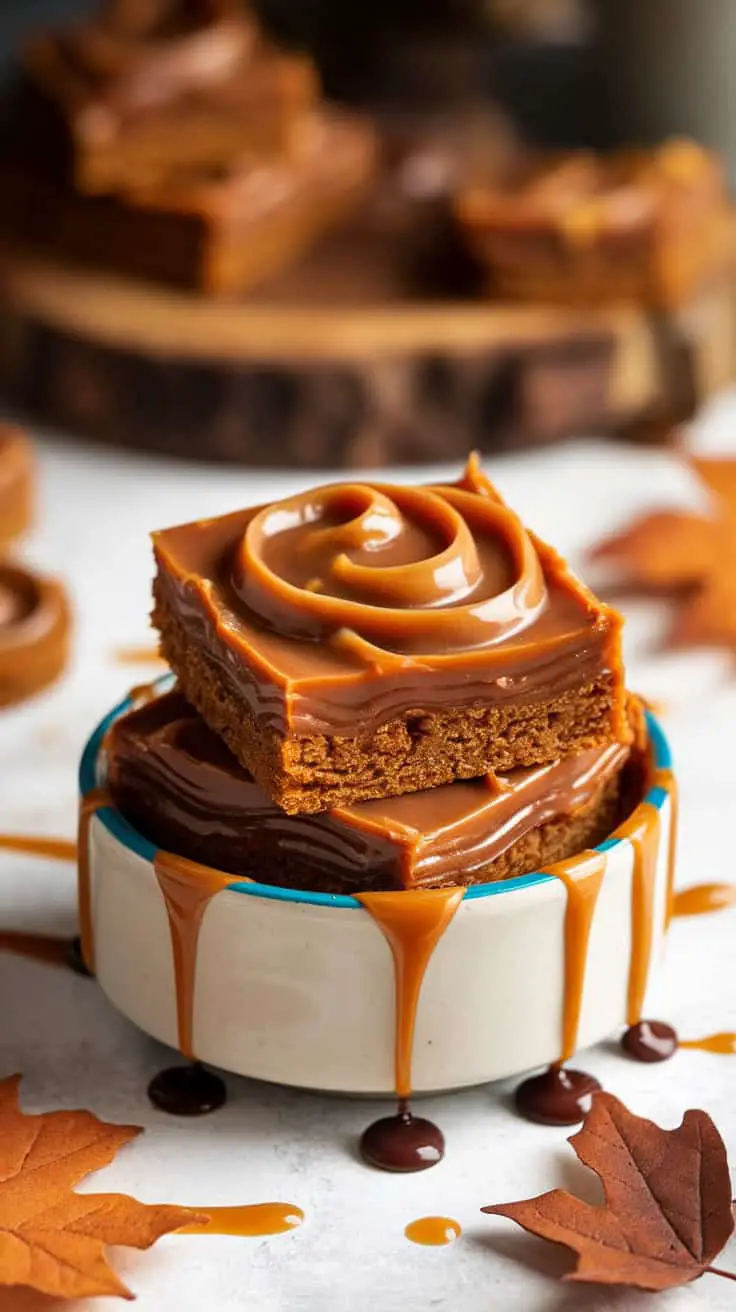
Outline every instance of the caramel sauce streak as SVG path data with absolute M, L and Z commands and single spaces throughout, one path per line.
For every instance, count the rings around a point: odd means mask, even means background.
M 616 829 L 615 838 L 630 840 L 633 848 L 634 858 L 632 878 L 631 927 L 631 943 L 627 1009 L 627 1025 L 636 1024 L 641 1018 L 650 967 L 654 929 L 654 905 L 657 859 L 659 847 L 660 819 L 658 807 L 643 801 L 632 816 Z
M 77 844 L 70 840 L 19 835 L 0 834 L 0 849 L 18 853 L 23 853 L 52 860 L 74 862 L 77 858 Z
M 112 800 L 107 788 L 97 787 L 89 791 L 80 801 L 77 850 L 78 856 L 78 905 L 82 959 L 92 975 L 95 970 L 95 961 L 89 841 L 92 818 L 98 811 L 112 805 Z
M 423 980 L 434 949 L 460 906 L 466 890 L 464 886 L 447 888 L 389 893 L 363 893 L 356 896 L 372 917 L 388 941 L 394 959 L 396 1016 L 395 1045 L 395 1090 L 400 1100 L 407 1100 L 411 1093 L 411 1072 L 413 1043 L 418 1002 Z
M 193 1016 L 199 934 L 204 915 L 210 902 L 215 895 L 233 883 L 243 882 L 242 877 L 217 871 L 175 855 L 159 851 L 154 858 L 154 867 L 166 908 L 170 929 L 176 993 L 178 1044 L 183 1055 L 191 1059 L 195 1056 L 193 1048 Z
M 665 929 L 668 929 L 675 913 L 675 900 L 674 885 L 676 869 L 678 831 L 679 823 L 679 792 L 677 782 L 671 770 L 659 770 L 655 772 L 653 783 L 668 793 L 670 802 L 670 816 L 669 847 L 665 912 Z
M 701 915 L 725 910 L 736 904 L 736 884 L 723 884 L 713 883 L 686 887 L 676 892 L 673 899 L 673 917 L 680 918 Z
M 683 1049 L 698 1050 L 720 1055 L 736 1055 L 736 1033 L 724 1032 L 696 1039 L 679 1041 L 679 1047 Z
M 567 1061 L 576 1050 L 592 923 L 606 867 L 606 854 L 589 851 L 568 860 L 554 864 L 542 872 L 552 875 L 564 883 L 567 895 L 564 929 L 565 948 L 564 1001 L 563 1006 L 561 1063 Z
M 161 654 L 158 646 L 132 646 L 118 648 L 112 654 L 115 661 L 121 664 L 135 664 L 164 663 L 164 659 Z
M 52 965 L 68 967 L 69 940 L 42 935 L 11 932 L 1 932 L 0 937 L 0 951 L 5 951 L 15 955 Z
M 285 1233 L 298 1227 L 304 1221 L 304 1212 L 294 1204 L 275 1202 L 269 1203 L 217 1207 L 197 1210 L 205 1212 L 209 1222 L 190 1224 L 176 1233 L 195 1235 L 226 1235 L 250 1237 L 275 1235 Z

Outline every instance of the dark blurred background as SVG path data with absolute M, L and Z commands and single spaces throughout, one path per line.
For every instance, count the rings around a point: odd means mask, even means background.
M 328 94 L 351 101 L 409 105 L 441 114 L 468 102 L 491 99 L 506 109 L 524 135 L 547 145 L 605 145 L 607 117 L 597 65 L 595 27 L 585 0 L 385 0 L 348 4 L 341 0 L 261 0 L 255 6 L 268 27 L 285 42 L 308 49 L 317 57 Z M 0 49 L 5 70 L 11 64 L 13 51 L 32 28 L 94 10 L 96 0 L 0 0 Z

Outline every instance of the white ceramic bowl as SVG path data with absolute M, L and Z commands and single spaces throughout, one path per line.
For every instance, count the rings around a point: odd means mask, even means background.
M 216 894 L 207 908 L 200 932 L 193 1011 L 193 1048 L 200 1060 L 248 1076 L 289 1085 L 352 1094 L 388 1094 L 394 1090 L 394 969 L 389 946 L 377 924 L 353 897 L 302 892 L 245 881 Z M 490 1081 L 551 1063 L 560 1056 L 564 979 L 565 886 L 550 875 L 532 875 L 470 888 L 431 958 L 418 1003 L 412 1081 L 416 1092 L 442 1091 Z M 142 1029 L 172 1048 L 177 1046 L 177 1008 L 169 922 L 153 865 L 155 849 L 112 807 L 95 815 L 90 828 L 91 909 L 98 981 L 114 1005 Z M 630 839 L 613 836 L 599 848 L 606 865 L 592 926 L 578 1035 L 580 1048 L 602 1040 L 625 1023 L 630 958 L 634 853 Z M 657 785 L 644 801 L 660 813 L 656 860 L 652 965 L 656 965 L 665 934 L 668 862 L 674 827 L 670 789 Z M 110 721 L 131 707 L 126 700 L 100 724 L 85 749 L 79 774 L 82 795 L 101 781 L 101 741 Z M 655 718 L 648 716 L 655 767 L 662 772 L 671 769 L 667 742 Z

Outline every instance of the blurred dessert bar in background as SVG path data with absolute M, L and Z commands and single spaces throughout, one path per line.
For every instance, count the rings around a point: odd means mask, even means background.
M 487 270 L 489 293 L 511 299 L 593 305 L 622 299 L 664 310 L 678 308 L 734 256 L 734 236 L 723 165 L 717 156 L 689 141 L 672 141 L 653 151 L 621 150 L 608 157 L 585 152 L 529 162 L 508 179 L 470 185 L 460 190 L 455 211 L 470 245 Z

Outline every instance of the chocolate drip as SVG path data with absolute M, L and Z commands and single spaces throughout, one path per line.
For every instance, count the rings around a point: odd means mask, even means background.
M 541 1124 L 553 1126 L 573 1125 L 583 1120 L 590 1109 L 593 1095 L 601 1089 L 600 1083 L 586 1072 L 570 1070 L 554 1065 L 541 1074 L 525 1080 L 516 1090 L 515 1103 L 518 1113 L 526 1119 Z
M 621 1046 L 628 1056 L 642 1063 L 658 1063 L 670 1059 L 678 1049 L 678 1037 L 676 1031 L 669 1024 L 655 1020 L 641 1020 L 627 1029 L 621 1039 Z
M 411 1173 L 426 1170 L 439 1163 L 444 1156 L 445 1144 L 442 1132 L 434 1123 L 424 1118 L 414 1117 L 405 1101 L 401 1101 L 396 1115 L 379 1119 L 368 1127 L 361 1137 L 360 1148 L 363 1159 L 370 1165 L 385 1171 L 400 1173 Z
M 148 1096 L 152 1104 L 158 1109 L 173 1115 L 192 1117 L 204 1115 L 220 1109 L 227 1100 L 226 1086 L 220 1078 L 197 1063 L 191 1065 L 168 1068 L 160 1072 L 148 1085 Z

